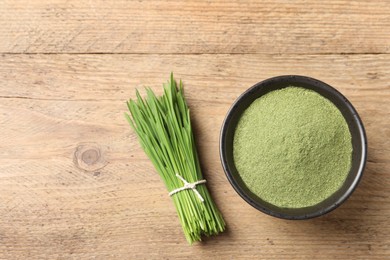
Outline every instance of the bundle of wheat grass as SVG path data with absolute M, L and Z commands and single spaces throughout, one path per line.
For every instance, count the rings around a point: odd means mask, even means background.
M 165 184 L 173 200 L 175 206 L 187 240 L 190 244 L 201 239 L 202 235 L 210 236 L 224 231 L 225 224 L 221 214 L 210 196 L 203 178 L 196 149 L 191 125 L 189 108 L 184 97 L 183 86 L 181 80 L 178 89 L 172 73 L 170 80 L 164 84 L 164 94 L 158 98 L 151 89 L 147 88 L 147 96 L 144 100 L 136 91 L 137 100 L 128 100 L 127 104 L 131 115 L 126 114 L 126 118 L 136 133 L 143 149 L 154 165 Z

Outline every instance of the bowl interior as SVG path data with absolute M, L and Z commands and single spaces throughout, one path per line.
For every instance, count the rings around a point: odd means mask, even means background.
M 347 199 L 357 185 L 363 172 L 366 160 L 366 154 L 367 148 L 366 141 L 366 137 L 363 125 L 356 111 L 347 99 L 335 89 L 328 85 L 320 81 L 308 77 L 291 75 L 292 76 L 280 76 L 263 81 L 255 85 L 242 94 L 235 102 L 230 109 L 226 117 L 221 131 L 220 146 L 220 152 L 223 168 L 231 184 L 241 197 L 254 207 L 272 216 L 288 219 L 306 219 L 322 215 L 334 209 Z M 234 164 L 233 153 L 233 139 L 236 126 L 242 114 L 246 109 L 254 100 L 267 93 L 274 90 L 284 88 L 290 86 L 294 86 L 301 87 L 315 91 L 332 102 L 341 112 L 345 118 L 351 132 L 353 149 L 351 169 L 342 187 L 329 198 L 314 206 L 294 209 L 290 208 L 280 208 L 264 201 L 249 190 L 242 180 Z

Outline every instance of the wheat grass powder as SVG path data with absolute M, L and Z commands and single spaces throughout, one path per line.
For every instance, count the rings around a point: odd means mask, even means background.
M 240 176 L 247 187 L 260 198 L 278 207 L 293 208 L 298 208 L 311 206 L 321 202 L 329 197 L 341 187 L 345 180 L 351 167 L 352 153 L 351 135 L 344 117 L 335 105 L 330 101 L 314 91 L 298 87 L 291 86 L 283 89 L 272 91 L 254 101 L 244 112 L 239 121 L 234 134 L 233 150 L 234 162 Z

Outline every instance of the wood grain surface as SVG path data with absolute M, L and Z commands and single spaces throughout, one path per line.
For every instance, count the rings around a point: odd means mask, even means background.
M 390 259 L 390 1 L 384 1 L 74 1 L 0 1 L 0 259 L 333 259 Z M 283 74 L 299 74 L 315 77 L 337 88 L 351 101 L 361 116 L 366 128 L 369 146 L 367 167 L 363 179 L 350 199 L 339 208 L 323 217 L 305 221 L 286 221 L 267 216 L 252 208 L 239 197 L 227 181 L 220 164 L 218 148 L 219 131 L 224 117 L 232 102 L 245 90 L 260 80 Z M 227 223 L 227 232 L 189 247 L 185 240 L 172 203 L 154 168 L 144 154 L 123 116 L 126 99 L 135 97 L 135 89 L 150 86 L 158 93 L 171 71 L 184 80 L 186 96 L 191 110 L 202 167 L 211 192 Z
M 390 53 L 389 17 L 390 1 L 386 0 L 364 1 L 309 1 L 305 0 L 295 1 L 241 1 L 223 0 L 169 1 L 163 0 L 135 1 L 117 0 L 113 1 L 97 0 L 80 1 L 76 0 L 56 0 L 14 1 L 2 0 L 0 14 L 0 52 L 45 53 L 215 53 L 331 53 Z

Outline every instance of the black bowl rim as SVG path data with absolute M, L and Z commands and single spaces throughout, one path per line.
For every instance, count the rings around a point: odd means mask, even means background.
M 356 110 L 348 99 L 336 89 L 326 83 L 311 77 L 299 75 L 282 75 L 280 76 L 272 77 L 259 82 L 246 90 L 233 102 L 226 115 L 220 131 L 219 148 L 220 158 L 224 172 L 228 180 L 234 189 L 248 204 L 264 213 L 278 218 L 292 220 L 301 220 L 315 218 L 324 215 L 337 208 L 349 198 L 358 185 L 362 177 L 366 165 L 367 157 L 367 138 L 364 126 L 360 117 Z M 294 216 L 278 212 L 265 207 L 250 198 L 246 193 L 234 179 L 231 174 L 227 165 L 227 160 L 224 154 L 224 150 L 226 149 L 224 140 L 227 133 L 227 129 L 233 113 L 242 99 L 251 94 L 257 89 L 260 88 L 264 85 L 276 81 L 283 80 L 288 81 L 294 78 L 296 80 L 300 80 L 320 85 L 337 96 L 348 109 L 353 115 L 353 117 L 356 121 L 360 135 L 362 146 L 362 156 L 358 170 L 355 176 L 354 181 L 342 196 L 336 202 L 321 210 L 304 215 Z

